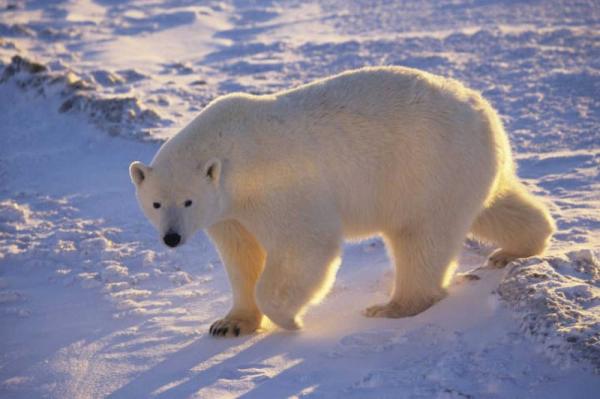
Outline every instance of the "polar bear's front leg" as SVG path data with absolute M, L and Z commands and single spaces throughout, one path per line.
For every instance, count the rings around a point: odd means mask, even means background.
M 323 238 L 315 237 L 314 232 L 306 242 L 295 242 L 290 246 L 274 251 L 269 251 L 265 268 L 258 282 L 256 292 L 257 303 L 262 312 L 272 321 L 280 327 L 290 330 L 302 328 L 302 314 L 308 304 L 317 302 L 327 293 L 333 283 L 340 259 L 341 238 L 334 234 Z M 297 237 L 303 237 L 300 233 Z
M 264 250 L 253 235 L 244 228 L 238 221 L 227 221 L 216 224 L 208 229 L 209 235 L 217 247 L 228 274 L 233 295 L 233 307 L 225 317 L 212 324 L 209 333 L 214 336 L 237 336 L 241 334 L 250 334 L 257 330 L 260 326 L 263 316 L 256 303 L 254 293 L 257 280 L 264 267 L 266 254 Z

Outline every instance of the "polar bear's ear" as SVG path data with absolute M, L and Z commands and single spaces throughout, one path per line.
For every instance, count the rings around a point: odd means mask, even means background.
M 138 186 L 145 180 L 149 172 L 150 168 L 146 166 L 142 163 L 138 161 L 134 161 L 136 162 L 131 163 L 129 169 L 130 176 L 133 183 Z
M 204 165 L 203 169 L 204 175 L 214 183 L 218 184 L 220 178 L 221 168 L 221 161 L 216 158 L 212 158 Z

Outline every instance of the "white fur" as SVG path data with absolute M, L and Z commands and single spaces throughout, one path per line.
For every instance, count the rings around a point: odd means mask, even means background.
M 389 303 L 366 309 L 367 316 L 401 317 L 417 314 L 442 298 L 460 247 L 469 231 L 502 247 L 497 257 L 502 261 L 542 253 L 555 226 L 546 208 L 526 191 L 517 179 L 507 136 L 494 109 L 476 92 L 455 81 L 408 68 L 386 67 L 351 71 L 274 95 L 231 94 L 215 100 L 190 124 L 161 147 L 150 167 L 132 163 L 131 171 L 144 212 L 163 235 L 170 228 L 182 234 L 183 241 L 199 229 L 206 228 L 220 252 L 229 274 L 234 296 L 234 307 L 228 316 L 215 324 L 213 334 L 230 335 L 233 330 L 244 333 L 256 330 L 263 313 L 282 328 L 300 328 L 302 313 L 308 304 L 323 297 L 333 282 L 344 238 L 358 238 L 381 233 L 396 265 L 395 288 Z M 216 165 L 216 176 L 206 176 L 209 165 Z M 190 198 L 195 204 L 187 209 L 181 204 Z M 164 204 L 159 210 L 151 208 L 154 200 Z

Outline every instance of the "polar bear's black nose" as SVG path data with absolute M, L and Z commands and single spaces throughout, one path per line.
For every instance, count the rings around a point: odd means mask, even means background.
M 179 244 L 181 240 L 181 236 L 179 234 L 172 231 L 168 231 L 166 235 L 163 238 L 164 243 L 168 246 L 171 247 L 175 247 Z

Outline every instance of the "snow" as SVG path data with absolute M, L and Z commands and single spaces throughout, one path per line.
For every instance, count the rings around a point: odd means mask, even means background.
M 564 256 L 549 257 L 544 259 L 534 258 L 516 261 L 498 288 L 499 295 L 511 305 L 520 319 L 521 329 L 528 335 L 542 344 L 546 353 L 551 354 L 556 362 L 580 361 L 581 358 L 588 359 L 596 372 L 600 372 L 600 320 L 597 313 L 600 302 L 600 263 L 591 250 L 581 250 L 573 252 L 569 252 Z
M 8 398 L 255 397 L 491 398 L 500 397 L 588 398 L 600 390 L 600 210 L 600 11 L 594 1 L 545 2 L 481 1 L 264 1 L 107 1 L 73 0 L 69 1 L 9 1 L 0 13 L 0 396 Z M 481 269 L 491 249 L 467 240 L 449 297 L 416 317 L 396 320 L 365 319 L 360 310 L 385 299 L 391 287 L 391 270 L 382 242 L 376 238 L 345 246 L 343 263 L 331 293 L 307 314 L 304 331 L 291 333 L 269 326 L 258 335 L 222 340 L 206 336 L 210 324 L 224 315 L 232 301 L 227 279 L 217 253 L 202 233 L 177 251 L 166 250 L 137 207 L 126 168 L 132 160 L 150 161 L 163 139 L 174 134 L 215 96 L 237 90 L 259 93 L 271 92 L 350 68 L 386 64 L 406 65 L 457 78 L 482 91 L 500 112 L 514 146 L 520 175 L 533 192 L 548 200 L 559 227 L 547 256 L 513 262 L 504 270 Z

